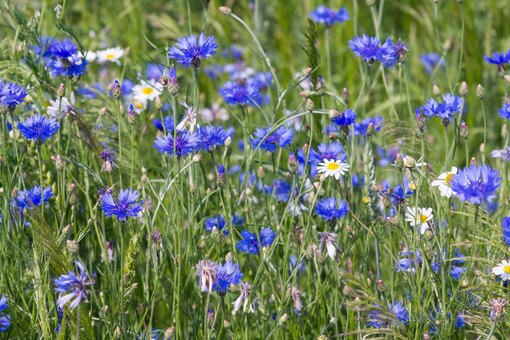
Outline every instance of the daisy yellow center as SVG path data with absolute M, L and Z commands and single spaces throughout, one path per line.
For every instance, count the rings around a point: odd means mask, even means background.
M 452 173 L 448 173 L 445 179 L 445 183 L 448 185 L 450 185 L 450 183 L 452 179 L 454 174 Z
M 143 104 L 141 102 L 138 102 L 134 103 L 134 105 L 135 107 L 141 109 L 139 108 L 143 108 Z
M 326 168 L 329 170 L 333 171 L 338 170 L 341 166 L 338 164 L 334 162 L 333 162 L 328 164 L 327 163 Z
M 153 88 L 149 87 L 145 87 L 144 89 L 143 87 L 142 93 L 146 95 L 149 95 L 154 92 Z
M 429 217 L 423 214 L 420 214 L 420 220 L 422 224 L 427 222 L 427 219 Z
M 115 58 L 115 55 L 111 53 L 109 55 L 108 53 L 105 57 L 106 59 L 111 60 Z
M 503 271 L 508 274 L 510 274 L 510 265 L 507 265 L 503 266 Z

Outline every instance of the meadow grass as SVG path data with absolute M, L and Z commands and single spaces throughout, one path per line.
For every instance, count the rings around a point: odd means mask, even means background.
M 467 1 L 397 0 L 337 1 L 141 1 L 5 1 L 0 2 L 0 79 L 23 86 L 28 94 L 16 108 L 1 104 L 1 166 L 0 297 L 8 298 L 4 311 L 0 300 L 0 338 L 92 339 L 287 338 L 503 339 L 510 337 L 505 306 L 509 293 L 504 276 L 491 271 L 509 257 L 503 217 L 509 214 L 508 168 L 505 159 L 491 157 L 491 152 L 508 147 L 507 121 L 497 113 L 509 99 L 505 69 L 484 61 L 484 56 L 510 48 L 510 7 L 507 0 Z M 42 36 L 71 40 L 82 54 L 119 46 L 124 52 L 117 62 L 90 61 L 82 76 L 54 75 L 55 60 L 36 52 Z M 501 183 L 491 191 L 485 172 L 469 195 L 485 194 L 477 204 L 457 192 L 445 198 L 432 183 L 442 172 L 488 165 L 497 171 Z M 348 42 L 363 34 L 407 43 L 407 52 L 390 68 L 356 58 Z M 185 67 L 167 54 L 180 38 L 203 33 L 214 38 L 218 46 L 215 55 L 200 60 L 200 67 Z M 208 145 L 199 134 L 207 126 L 234 127 L 231 137 L 222 136 L 213 148 L 194 146 L 189 153 L 174 144 L 161 153 L 154 141 L 188 136 Z M 73 107 L 55 117 L 59 131 L 45 141 L 30 140 L 20 126 L 36 113 L 50 117 L 49 106 L 61 112 L 68 100 Z M 233 106 L 219 90 L 231 79 L 235 85 L 251 84 L 251 69 L 264 73 L 254 94 L 266 99 Z M 321 143 L 339 145 L 337 154 L 350 168 L 340 179 L 317 173 Z M 430 97 L 440 102 L 448 92 L 463 102 L 450 120 L 436 117 L 417 119 L 415 109 L 424 107 Z M 310 12 L 323 4 L 337 10 L 344 5 L 351 17 L 330 27 L 309 20 Z M 126 81 L 141 84 L 152 77 L 148 92 L 160 94 L 141 103 L 124 87 Z M 129 207 L 108 207 L 108 199 L 127 189 L 138 190 Z M 411 227 L 407 210 L 431 207 L 433 218 L 418 225 Z M 356 124 L 336 130 L 329 126 L 349 108 L 357 113 Z M 420 56 L 435 52 L 443 63 L 426 72 Z M 204 110 L 217 104 L 225 118 L 208 122 Z M 44 192 L 23 199 L 33 187 L 50 188 L 54 195 L 43 204 Z M 327 207 L 321 212 L 325 197 L 345 202 L 346 209 Z M 63 296 L 74 291 L 81 301 L 58 308 Z M 167 83 L 171 67 L 176 69 L 176 83 Z M 115 209 L 133 212 L 125 220 Z M 242 59 L 236 58 L 232 45 L 242 50 Z M 384 123 L 363 120 L 381 116 Z M 232 223 L 234 216 L 242 217 L 242 223 Z M 178 127 L 184 116 L 193 118 Z M 107 160 L 103 150 L 113 153 Z

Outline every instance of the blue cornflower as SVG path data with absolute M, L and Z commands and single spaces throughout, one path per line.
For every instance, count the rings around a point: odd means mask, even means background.
M 66 304 L 72 300 L 73 300 L 69 306 L 72 309 L 76 308 L 82 301 L 87 301 L 87 287 L 94 284 L 94 279 L 89 277 L 87 272 L 83 264 L 75 260 L 75 265 L 79 268 L 80 272 L 77 274 L 70 270 L 67 274 L 62 275 L 54 280 L 55 287 L 55 291 L 60 293 L 57 302 L 58 306 L 63 309 Z
M 295 255 L 291 255 L 289 258 L 289 269 L 291 273 L 297 266 L 297 271 L 303 271 L 305 268 L 305 264 L 303 260 L 299 261 L 299 263 L 298 264 L 298 259 Z
M 277 201 L 282 202 L 288 202 L 293 194 L 292 190 L 292 186 L 289 182 L 279 179 L 275 180 L 270 186 L 265 185 L 264 192 L 269 195 L 273 195 Z M 298 190 L 296 187 L 296 193 Z
M 50 70 L 53 76 L 63 76 L 76 77 L 85 73 L 87 62 L 78 52 L 78 47 L 70 40 L 65 39 L 60 42 L 56 41 L 52 43 L 51 47 L 47 52 L 46 65 Z
M 495 193 L 499 187 L 501 179 L 497 170 L 493 170 L 490 166 L 486 165 L 477 166 L 473 165 L 469 165 L 471 166 L 458 171 L 457 175 L 453 176 L 451 182 L 451 186 L 455 196 L 462 201 L 467 201 L 475 205 L 491 202 L 496 197 Z
M 240 251 L 249 254 L 260 254 L 260 247 L 270 247 L 272 244 L 276 236 L 275 232 L 270 229 L 271 228 L 266 227 L 261 230 L 260 235 L 260 244 L 257 235 L 246 230 L 243 230 L 241 233 L 242 240 L 238 241 L 236 248 Z
M 55 48 L 55 45 L 59 43 L 53 37 L 47 36 L 41 36 L 37 38 L 38 45 L 31 46 L 33 50 L 37 57 L 48 57 L 51 55 L 51 51 Z
M 0 79 L 0 107 L 4 107 L 11 111 L 13 111 L 19 104 L 23 102 L 23 100 L 27 95 L 25 88 L 15 83 L 14 83 Z
M 427 74 L 431 74 L 434 70 L 438 66 L 444 69 L 445 65 L 445 61 L 444 60 L 439 54 L 435 53 L 429 53 L 421 55 L 420 60 Z
M 351 178 L 352 180 L 352 186 L 355 188 L 362 188 L 365 184 L 365 178 L 363 175 L 359 174 L 352 174 Z
M 217 265 L 217 270 L 214 283 L 212 287 L 218 294 L 223 295 L 228 291 L 231 285 L 239 285 L 243 277 L 243 273 L 239 269 L 239 265 L 233 263 L 229 260 L 222 264 L 221 263 Z
M 226 103 L 230 105 L 241 105 L 260 106 L 265 104 L 269 101 L 268 97 L 261 92 L 260 88 L 256 86 L 253 82 L 249 81 L 238 82 L 236 81 L 230 81 L 226 83 L 219 89 L 220 93 L 223 97 Z
M 318 202 L 316 209 L 316 213 L 322 218 L 327 221 L 329 221 L 342 218 L 347 215 L 349 209 L 346 202 L 342 201 L 338 202 L 338 200 L 333 197 L 322 199 L 322 200 Z
M 225 48 L 223 49 L 221 54 L 226 59 L 231 57 L 235 60 L 238 60 L 243 58 L 243 51 L 242 47 L 234 45 L 229 46 L 231 47 Z
M 178 132 L 175 137 L 175 142 L 173 132 L 163 136 L 158 136 L 154 142 L 154 147 L 162 154 L 166 153 L 169 155 L 173 155 L 175 150 L 175 156 L 185 156 L 192 153 L 198 151 L 200 144 L 199 140 L 195 134 L 191 134 L 186 132 Z
M 502 220 L 502 228 L 503 238 L 505 242 L 509 247 L 510 245 L 510 218 L 509 216 L 505 216 Z
M 391 324 L 395 326 L 403 325 L 407 325 L 409 322 L 409 315 L 408 311 L 405 307 L 401 302 L 395 302 L 388 305 L 389 313 L 392 316 L 390 321 L 388 319 L 388 315 L 380 311 L 380 305 L 374 305 L 374 309 L 369 312 L 369 319 L 368 326 L 375 328 L 382 328 L 387 327 L 391 320 Z
M 33 141 L 39 144 L 44 142 L 49 138 L 56 134 L 60 126 L 59 122 L 54 118 L 48 118 L 45 116 L 39 114 L 35 114 L 28 118 L 23 122 L 18 122 L 18 128 L 23 136 L 28 139 Z
M 165 116 L 163 120 L 163 123 L 158 119 L 157 118 L 153 119 L 153 124 L 157 129 L 161 131 L 165 131 L 166 129 L 166 133 L 170 133 L 173 132 L 174 128 L 174 121 L 173 117 L 169 116 Z
M 47 202 L 54 195 L 50 187 L 45 188 L 43 192 L 42 191 L 41 186 L 35 186 L 34 188 L 25 190 L 23 191 L 19 191 L 16 198 L 17 204 L 20 209 L 28 208 L 30 209 L 34 207 L 42 205 L 42 201 Z
M 389 68 L 393 68 L 397 62 L 400 62 L 404 60 L 408 50 L 407 46 L 404 42 L 400 41 L 398 43 L 394 44 L 392 40 L 388 38 L 385 43 L 381 47 L 377 59 L 384 67 Z
M 380 116 L 376 116 L 374 117 L 370 117 L 366 118 L 362 121 L 359 123 L 355 123 L 354 126 L 354 135 L 356 136 L 360 136 L 367 137 L 368 125 L 373 124 L 375 132 L 380 131 L 383 125 L 383 118 Z
M 491 57 L 487 56 L 487 54 L 484 58 L 488 63 L 497 65 L 498 67 L 502 69 L 504 64 L 506 64 L 510 63 L 510 50 L 507 52 L 494 52 Z
M 336 125 L 344 127 L 345 126 L 349 126 L 355 123 L 357 116 L 356 112 L 350 109 L 346 109 L 344 112 L 338 115 L 334 115 L 332 119 L 333 123 L 337 124 Z
M 385 183 L 386 186 L 384 191 L 385 191 L 390 199 L 391 202 L 396 205 L 400 205 L 404 203 L 406 198 L 408 198 L 415 192 L 410 188 L 409 184 L 410 184 L 408 180 L 404 177 L 403 180 L 403 186 L 399 184 L 393 188 L 390 187 L 389 184 Z
M 349 41 L 349 45 L 350 49 L 354 52 L 354 54 L 363 60 L 369 65 L 373 64 L 378 59 L 380 51 L 381 44 L 379 39 L 375 37 L 371 37 L 365 34 L 361 37 L 356 37 Z
M 232 137 L 234 131 L 233 127 L 225 131 L 221 126 L 216 127 L 212 126 L 202 126 L 197 131 L 197 136 L 200 141 L 200 147 L 205 151 L 214 151 L 217 147 L 224 146 L 225 142 L 228 137 Z
M 290 145 L 292 141 L 294 134 L 293 130 L 287 128 L 283 126 L 273 131 L 271 127 L 263 128 L 258 128 L 254 133 L 253 137 L 251 137 L 251 143 L 254 148 L 259 148 L 271 152 L 275 152 L 278 147 L 284 148 Z
M 220 231 L 226 226 L 226 222 L 224 218 L 219 214 L 218 214 L 214 216 L 207 219 L 206 218 L 205 225 L 205 229 L 208 231 L 212 231 L 214 227 L 215 228 Z M 225 235 L 227 235 L 229 230 L 225 230 Z
M 194 35 L 179 38 L 177 44 L 169 49 L 168 56 L 187 67 L 192 66 L 197 68 L 201 65 L 201 60 L 210 57 L 216 53 L 217 44 L 213 36 L 206 37 L 204 33 L 202 33 L 198 36 Z
M 422 258 L 421 251 L 417 250 L 415 255 L 412 251 L 402 251 L 400 254 L 401 258 L 400 258 L 395 266 L 397 272 L 415 272 L 417 268 L 421 266 L 422 262 Z
M 510 119 L 510 103 L 504 103 L 502 107 L 498 110 L 498 112 L 501 117 L 506 119 Z
M 347 21 L 349 18 L 349 13 L 345 7 L 340 8 L 337 12 L 323 5 L 319 5 L 315 10 L 313 10 L 310 14 L 309 18 L 317 23 L 324 24 L 328 27 L 330 27 L 336 23 L 341 23 Z
M 9 327 L 10 327 L 11 321 L 10 315 L 6 314 L 4 314 L 6 309 L 8 308 L 8 298 L 4 296 L 3 295 L 0 299 L 0 333 L 6 332 Z
M 438 117 L 444 120 L 448 120 L 453 119 L 455 113 L 461 112 L 464 103 L 464 99 L 460 97 L 457 97 L 449 93 L 443 95 L 443 102 L 439 103 L 433 98 L 427 100 L 426 105 L 423 106 L 422 109 L 425 115 L 429 118 L 434 117 Z
M 128 217 L 137 217 L 142 210 L 143 201 L 138 201 L 140 195 L 138 191 L 130 189 L 123 190 L 121 189 L 118 195 L 117 201 L 115 201 L 111 193 L 107 192 L 102 194 L 100 198 L 101 206 L 104 213 L 107 217 L 114 215 L 117 217 L 120 222 L 125 222 Z

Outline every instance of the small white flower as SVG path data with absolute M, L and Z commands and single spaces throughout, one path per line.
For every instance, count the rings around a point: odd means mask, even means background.
M 56 100 L 50 100 L 50 104 L 47 108 L 47 111 L 49 115 L 53 117 L 60 118 L 74 111 L 74 107 L 75 101 L 74 93 L 71 93 L 71 99 L 70 101 L 65 97 L 60 98 L 62 99 L 57 98 Z
M 429 229 L 433 219 L 432 208 L 419 208 L 407 207 L 406 216 L 405 220 L 410 222 L 411 226 L 420 228 L 419 229 L 420 234 L 423 234 Z
M 456 174 L 457 174 L 458 170 L 456 167 L 452 167 L 451 171 L 440 174 L 437 180 L 434 180 L 431 184 L 432 186 L 436 186 L 440 189 L 441 196 L 450 198 L 454 193 L 451 187 L 451 181 Z
M 91 51 L 86 51 L 84 56 L 80 50 L 78 53 L 78 54 L 81 58 L 86 60 L 88 62 L 93 62 L 96 58 L 97 56 L 95 52 Z
M 134 100 L 141 102 L 145 105 L 147 101 L 154 99 L 161 94 L 163 89 L 163 85 L 156 81 L 152 79 L 148 81 L 143 81 L 139 84 L 135 85 L 132 90 L 134 98 Z
M 324 159 L 322 163 L 319 163 L 317 169 L 318 173 L 323 174 L 327 177 L 334 177 L 338 180 L 343 175 L 347 172 L 350 166 L 346 163 L 345 163 L 340 160 L 336 160 L 332 159 L 330 160 Z
M 120 64 L 120 58 L 126 53 L 123 49 L 119 47 L 114 47 L 116 48 L 110 48 L 103 50 L 101 50 L 96 52 L 97 60 L 98 63 L 113 62 Z
M 183 120 L 177 125 L 176 130 L 178 131 L 182 131 L 187 130 L 191 133 L 193 133 L 198 126 L 197 115 L 197 114 L 196 110 L 192 107 L 188 107 L 185 103 L 180 103 L 183 104 L 186 108 Z
M 503 260 L 501 263 L 496 266 L 492 268 L 492 273 L 499 277 L 504 281 L 509 281 L 510 279 L 510 261 Z

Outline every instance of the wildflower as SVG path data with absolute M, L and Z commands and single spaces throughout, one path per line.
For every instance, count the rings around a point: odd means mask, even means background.
M 238 250 L 247 254 L 260 254 L 260 247 L 270 247 L 275 239 L 276 234 L 271 229 L 266 227 L 261 230 L 260 235 L 260 244 L 256 235 L 245 230 L 241 231 L 241 237 L 244 238 L 235 245 Z
M 56 134 L 60 126 L 59 122 L 54 118 L 48 118 L 45 116 L 39 114 L 35 114 L 28 118 L 23 122 L 18 122 L 18 128 L 24 137 L 37 143 L 37 144 L 41 144 L 45 141 L 51 137 Z
M 205 221 L 205 229 L 208 231 L 212 231 L 214 227 L 215 228 L 220 231 L 223 230 L 226 225 L 226 221 L 225 220 L 221 215 L 218 214 L 214 216 L 209 218 Z M 228 234 L 228 230 L 225 230 L 224 234 L 226 235 Z
M 392 40 L 388 38 L 385 42 L 381 47 L 379 51 L 377 59 L 384 67 L 389 68 L 393 68 L 397 62 L 402 62 L 405 58 L 406 54 L 408 50 L 407 46 L 404 42 L 400 41 L 398 43 L 394 44 Z
M 310 14 L 309 18 L 315 22 L 326 25 L 328 27 L 330 27 L 336 23 L 341 23 L 347 21 L 349 18 L 349 13 L 345 7 L 340 8 L 337 12 L 323 5 L 319 5 L 315 10 L 313 10 Z
M 332 120 L 336 125 L 344 127 L 349 126 L 355 123 L 357 116 L 356 112 L 350 109 L 347 109 L 341 113 L 337 115 L 333 115 Z
M 498 110 L 498 112 L 501 117 L 506 119 L 510 119 L 510 103 L 504 103 L 502 107 Z
M 493 299 L 490 301 L 491 307 L 490 318 L 493 322 L 494 321 L 498 319 L 504 314 L 505 308 L 509 302 L 505 299 Z
M 104 213 L 107 217 L 114 215 L 117 217 L 120 222 L 125 222 L 128 217 L 138 217 L 142 209 L 143 200 L 139 202 L 139 195 L 138 191 L 130 189 L 123 190 L 121 189 L 119 193 L 116 202 L 111 193 L 107 192 L 101 195 L 100 200 L 102 209 Z
M 421 266 L 422 262 L 422 258 L 421 251 L 417 250 L 414 254 L 413 251 L 402 251 L 400 254 L 401 258 L 395 266 L 397 272 L 415 272 L 417 268 Z
M 267 103 L 270 100 L 261 92 L 261 88 L 259 87 L 251 80 L 244 80 L 241 82 L 233 81 L 235 82 L 230 81 L 224 84 L 220 89 L 220 93 L 224 98 L 226 103 L 230 105 L 238 105 L 243 106 L 247 105 L 254 106 L 260 106 Z
M 302 304 L 301 297 L 302 294 L 298 287 L 291 285 L 289 285 L 286 292 L 286 298 L 291 297 L 294 303 L 294 310 L 297 315 L 301 310 L 303 306 Z
M 354 126 L 354 135 L 356 136 L 360 136 L 367 137 L 368 135 L 368 128 L 372 123 L 373 129 L 374 127 L 374 132 L 379 131 L 380 131 L 383 125 L 383 118 L 379 116 L 374 116 L 376 117 L 369 117 L 365 119 L 359 123 L 355 123 Z
M 436 53 L 429 53 L 421 55 L 420 60 L 427 74 L 431 74 L 437 66 L 438 67 L 445 68 L 445 62 L 443 58 L 438 54 Z
M 197 118 L 197 114 L 196 110 L 192 107 L 188 107 L 185 103 L 184 105 L 186 109 L 184 113 L 184 117 L 181 122 L 177 125 L 176 130 L 181 131 L 187 130 L 191 133 L 193 133 L 198 124 Z
M 113 169 L 113 168 L 117 166 L 115 162 L 116 158 L 115 154 L 112 150 L 106 149 L 102 151 L 101 150 L 100 157 L 102 159 L 101 172 L 103 172 L 110 173 Z
M 485 55 L 484 58 L 488 63 L 493 64 L 498 66 L 498 68 L 503 69 L 503 65 L 506 64 L 510 63 L 510 50 L 507 52 L 493 52 L 492 57 Z
M 217 264 L 217 270 L 215 279 L 212 289 L 216 291 L 219 295 L 224 295 L 229 289 L 231 285 L 237 285 L 242 281 L 243 273 L 239 269 L 239 264 L 234 264 L 229 260 L 222 264 Z
M 503 238 L 505 242 L 509 247 L 510 245 L 510 216 L 504 216 L 502 220 L 502 228 Z
M 40 186 L 35 186 L 34 188 L 25 190 L 23 191 L 19 191 L 16 198 L 18 207 L 21 209 L 27 208 L 31 209 L 34 207 L 40 206 L 43 203 L 48 202 L 50 198 L 54 195 L 50 187 L 45 188 L 43 192 Z
M 65 97 L 61 97 L 55 100 L 50 100 L 50 104 L 47 108 L 47 113 L 52 117 L 61 118 L 73 112 L 75 108 L 75 102 L 74 95 L 72 92 L 71 97 L 71 102 Z
M 139 84 L 135 85 L 132 89 L 134 101 L 135 100 L 145 104 L 150 100 L 153 100 L 162 93 L 163 87 L 160 83 L 154 80 L 149 80 L 147 81 L 143 81 Z
M 506 147 L 505 149 L 498 150 L 494 150 L 491 152 L 491 156 L 494 158 L 499 158 L 505 162 L 506 162 L 510 161 L 510 147 Z
M 213 103 L 210 108 L 206 108 L 200 109 L 199 113 L 202 118 L 202 121 L 206 123 L 210 123 L 216 121 L 225 121 L 229 119 L 229 112 L 225 108 L 221 108 L 219 104 L 217 103 Z
M 442 197 L 445 197 L 450 198 L 454 193 L 451 187 L 451 182 L 454 176 L 457 174 L 458 170 L 456 167 L 452 167 L 451 171 L 443 173 L 438 176 L 437 180 L 432 181 L 431 185 L 438 188 L 440 192 Z
M 484 165 L 479 166 L 471 165 L 470 166 L 458 171 L 451 181 L 451 186 L 455 196 L 462 201 L 467 201 L 473 204 L 479 204 L 491 202 L 496 197 L 495 193 L 499 187 L 501 179 L 497 170 L 493 170 L 490 166 Z
M 8 300 L 7 297 L 3 296 L 0 299 L 0 333 L 2 333 L 6 332 L 9 327 L 10 327 L 11 321 L 10 315 L 6 314 L 5 315 L 5 311 L 8 307 L 8 303 L 7 305 Z
M 361 37 L 356 37 L 349 41 L 349 48 L 353 51 L 355 55 L 361 58 L 369 65 L 373 64 L 378 59 L 380 51 L 380 44 L 381 46 L 380 40 L 375 37 L 371 37 L 365 34 Z
M 227 129 L 229 130 L 224 130 L 222 126 L 217 127 L 211 126 L 206 126 L 202 127 L 199 127 L 197 131 L 197 136 L 200 141 L 201 148 L 206 151 L 214 151 L 216 148 L 224 145 L 227 138 L 232 136 L 234 131 L 233 128 Z
M 278 147 L 284 148 L 290 145 L 292 141 L 294 134 L 293 130 L 285 128 L 283 126 L 274 130 L 270 127 L 266 128 L 258 128 L 251 139 L 251 143 L 254 148 L 259 148 L 271 152 L 275 152 Z
M 8 110 L 13 111 L 19 104 L 23 102 L 24 99 L 28 94 L 25 89 L 25 88 L 15 83 L 14 83 L 0 79 L 0 108 L 4 107 Z
M 503 261 L 496 266 L 492 268 L 492 273 L 497 276 L 498 276 L 502 279 L 500 280 L 506 281 L 510 280 L 510 261 L 502 260 Z
M 251 286 L 249 283 L 245 282 L 241 282 L 240 287 L 240 294 L 238 298 L 233 303 L 234 307 L 231 313 L 235 315 L 240 309 L 241 311 L 241 306 L 242 306 L 242 310 L 246 313 L 246 312 L 250 313 L 254 313 L 254 311 L 253 304 L 248 305 L 250 293 L 251 291 Z
M 464 99 L 460 97 L 457 97 L 449 93 L 443 95 L 443 102 L 439 103 L 433 98 L 427 100 L 426 104 L 422 108 L 424 114 L 429 118 L 434 117 L 438 117 L 442 119 L 448 120 L 453 119 L 455 113 L 457 113 L 461 111 L 464 104 Z
M 120 61 L 118 60 L 123 57 L 125 53 L 124 49 L 123 49 L 119 47 L 114 47 L 116 48 L 109 48 L 104 50 L 100 50 L 96 52 L 96 59 L 98 63 L 112 62 L 116 63 L 120 65 Z
M 94 279 L 89 278 L 88 274 L 83 264 L 77 261 L 74 262 L 79 269 L 81 271 L 77 274 L 71 271 L 66 274 L 62 275 L 54 280 L 55 287 L 55 291 L 60 293 L 57 302 L 58 306 L 63 309 L 66 304 L 72 300 L 73 300 L 69 306 L 72 309 L 76 308 L 83 301 L 87 301 L 87 296 L 88 292 L 87 287 L 94 284 Z
M 170 58 L 174 59 L 181 64 L 187 67 L 192 66 L 197 68 L 201 65 L 201 60 L 210 57 L 216 53 L 217 44 L 213 36 L 206 37 L 204 33 L 202 33 L 198 36 L 194 35 L 179 38 L 177 44 L 169 49 L 168 53 Z
M 410 222 L 412 227 L 418 227 L 419 231 L 422 235 L 429 229 L 433 219 L 432 208 L 417 208 L 407 207 L 406 216 L 406 221 Z
M 297 271 L 299 272 L 304 270 L 305 268 L 305 262 L 301 260 L 298 264 L 298 259 L 295 255 L 291 255 L 289 258 L 289 272 L 292 272 L 297 266 Z
M 76 45 L 71 41 L 66 39 L 62 41 L 55 41 L 52 45 L 48 52 L 47 58 L 45 59 L 47 68 L 49 68 L 53 76 L 60 76 L 77 77 L 85 73 L 86 67 L 88 63 L 80 54 Z
M 345 175 L 348 170 L 350 166 L 346 163 L 339 160 L 329 159 L 324 159 L 322 163 L 319 163 L 317 169 L 318 173 L 323 173 L 327 179 L 327 177 L 335 177 L 335 179 L 339 180 L 341 176 Z
M 153 144 L 159 153 L 178 156 L 185 156 L 195 152 L 199 149 L 199 139 L 195 134 L 191 134 L 186 132 L 177 132 L 175 138 L 174 137 L 173 133 L 168 133 L 167 135 L 159 136 L 156 139 Z
M 319 244 L 321 251 L 325 248 L 326 248 L 328 256 L 333 260 L 335 259 L 336 253 L 336 247 L 335 242 L 337 237 L 337 233 L 327 232 L 318 232 L 319 240 Z
M 316 213 L 322 218 L 327 221 L 335 220 L 342 218 L 347 215 L 349 209 L 346 202 L 342 201 L 338 202 L 338 201 L 335 197 L 330 197 L 322 200 L 318 202 L 316 209 Z
M 391 324 L 397 326 L 402 325 L 406 325 L 410 322 L 408 310 L 405 307 L 401 302 L 395 302 L 388 305 L 389 311 L 389 315 L 381 312 L 379 305 L 373 305 L 374 309 L 369 312 L 369 319 L 368 326 L 375 328 L 384 328 L 388 326 L 389 321 L 391 321 Z M 390 318 L 392 320 L 387 320 Z
M 196 266 L 196 274 L 198 278 L 200 287 L 202 292 L 206 292 L 211 293 L 213 288 L 213 285 L 216 280 L 216 276 L 218 271 L 217 265 L 213 262 L 209 260 L 200 260 Z

